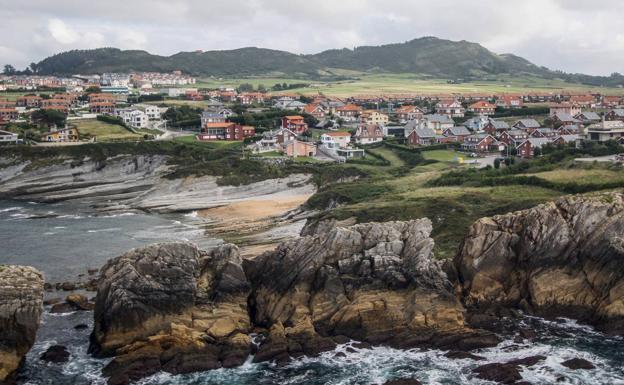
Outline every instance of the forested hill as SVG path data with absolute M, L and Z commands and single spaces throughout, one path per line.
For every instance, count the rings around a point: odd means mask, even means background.
M 504 74 L 515 76 L 528 75 L 549 78 L 559 77 L 567 80 L 589 84 L 612 86 L 624 83 L 621 75 L 603 77 L 556 72 L 536 65 L 518 56 L 510 54 L 499 55 L 488 50 L 479 44 L 463 41 L 458 42 L 430 37 L 424 37 L 403 43 L 330 50 L 312 55 L 300 55 L 283 51 L 251 47 L 230 50 L 214 51 L 182 52 L 169 56 L 154 55 L 145 51 L 104 48 L 89 50 L 74 50 L 57 54 L 47 58 L 36 64 L 37 73 L 63 75 L 111 72 L 150 71 L 170 72 L 176 69 L 197 76 L 259 76 L 263 75 L 297 77 L 316 79 L 335 77 L 345 70 L 390 73 L 411 73 L 438 78 L 457 79 L 472 79 Z

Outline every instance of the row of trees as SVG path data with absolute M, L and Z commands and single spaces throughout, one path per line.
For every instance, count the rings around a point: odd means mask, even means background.
M 37 63 L 32 62 L 28 67 L 21 71 L 17 70 L 13 65 L 9 64 L 5 64 L 3 70 L 3 74 L 6 75 L 27 75 L 34 74 L 38 73 L 39 69 L 40 69 Z

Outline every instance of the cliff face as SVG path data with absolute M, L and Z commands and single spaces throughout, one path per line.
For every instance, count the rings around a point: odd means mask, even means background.
M 284 360 L 291 356 L 316 353 L 333 347 L 334 343 L 329 337 L 342 336 L 374 343 L 385 343 L 400 347 L 453 345 L 457 348 L 469 349 L 479 345 L 497 344 L 497 340 L 491 336 L 472 331 L 464 323 L 463 308 L 454 295 L 450 283 L 432 254 L 433 240 L 429 237 L 431 224 L 428 218 L 406 222 L 368 223 L 345 228 L 341 227 L 281 244 L 275 251 L 268 252 L 252 260 L 246 260 L 244 266 L 253 288 L 250 300 L 254 323 L 270 329 L 268 338 L 260 347 L 256 360 L 275 359 Z
M 519 307 L 539 315 L 550 316 L 565 316 L 592 323 L 609 332 L 624 334 L 624 195 L 616 192 L 589 197 L 570 196 L 528 210 L 482 219 L 473 224 L 454 262 L 458 272 L 459 284 L 465 304 L 470 308 L 480 310 L 507 307 Z
M 43 309 L 43 287 L 44 283 L 42 274 L 38 271 L 31 267 L 8 265 L 0 265 L 0 384 L 10 377 L 19 366 L 23 359 L 34 343 Z
M 115 356 L 114 360 L 104 369 L 104 374 L 110 378 L 109 383 L 121 384 L 163 370 L 173 373 L 181 373 L 241 365 L 251 350 L 250 323 L 247 308 L 249 287 L 241 266 L 241 259 L 235 245 L 225 245 L 206 253 L 187 243 L 151 245 L 145 248 L 133 250 L 110 261 L 102 268 L 95 310 L 95 322 L 90 351 L 101 356 Z

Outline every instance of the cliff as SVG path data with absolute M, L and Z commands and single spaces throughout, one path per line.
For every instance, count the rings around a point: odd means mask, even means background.
M 34 343 L 43 309 L 43 275 L 32 267 L 9 265 L 0 265 L 0 383 L 8 380 L 19 367 L 27 353 Z
M 624 195 L 620 193 L 607 193 L 593 196 L 570 196 L 526 210 L 482 219 L 473 224 L 455 260 L 458 276 L 458 285 L 465 305 L 477 312 L 495 311 L 502 308 L 520 308 L 530 313 L 545 316 L 564 316 L 591 323 L 608 332 L 624 334 Z

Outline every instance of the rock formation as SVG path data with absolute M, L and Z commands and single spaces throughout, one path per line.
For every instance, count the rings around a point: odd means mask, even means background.
M 617 193 L 606 193 L 592 196 L 570 196 L 526 210 L 482 219 L 473 224 L 455 260 L 460 289 L 466 305 L 474 311 L 481 312 L 503 308 L 520 308 L 532 313 L 544 316 L 565 316 L 593 323 L 605 331 L 624 334 L 624 195 Z
M 464 323 L 463 307 L 455 296 L 440 263 L 433 258 L 433 240 L 429 237 L 431 224 L 428 218 L 406 222 L 371 223 L 347 227 L 335 227 L 330 230 L 283 243 L 274 251 L 264 253 L 252 260 L 245 260 L 244 268 L 253 288 L 250 303 L 255 324 L 269 329 L 269 335 L 259 348 L 256 360 L 286 360 L 290 356 L 315 353 L 332 348 L 335 344 L 329 337 L 344 336 L 377 344 L 383 343 L 399 347 L 426 346 L 449 347 L 468 349 L 483 346 L 495 345 L 498 341 L 494 336 L 469 329 Z
M 247 300 L 250 290 L 241 265 L 241 258 L 235 245 L 224 245 L 207 252 L 198 250 L 195 246 L 185 243 L 171 243 L 154 245 L 134 250 L 111 260 L 102 268 L 95 309 L 95 322 L 90 350 L 99 356 L 116 356 L 103 371 L 111 384 L 124 384 L 162 370 L 174 373 L 180 373 L 241 365 L 251 351 L 250 324 L 247 307 Z
M 32 267 L 0 265 L 0 383 L 8 379 L 20 365 L 25 355 L 31 348 L 35 340 L 43 308 L 43 277 L 41 273 Z

